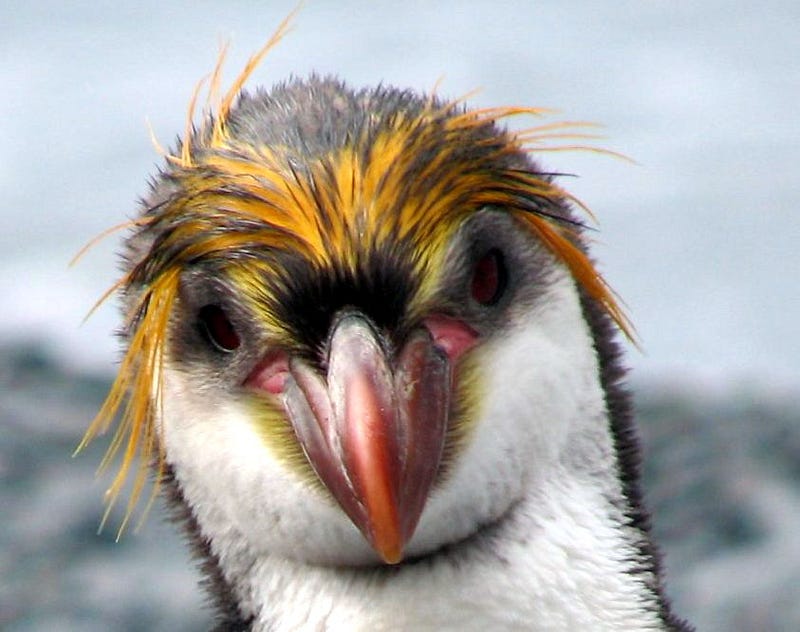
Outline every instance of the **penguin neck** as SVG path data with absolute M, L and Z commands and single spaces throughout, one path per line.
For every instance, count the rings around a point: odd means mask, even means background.
M 202 555 L 222 614 L 230 625 L 250 624 L 254 630 L 312 629 L 341 630 L 406 629 L 548 629 L 667 629 L 661 617 L 656 577 L 649 562 L 641 557 L 641 533 L 626 525 L 623 503 L 616 502 L 591 479 L 554 474 L 552 480 L 542 482 L 548 493 L 525 496 L 497 521 L 463 541 L 394 567 L 330 567 L 311 565 L 292 559 L 253 551 L 243 536 L 231 528 L 204 538 L 187 505 L 183 505 L 187 524 Z M 174 478 L 171 484 L 179 504 L 183 502 Z
M 566 451 L 532 477 L 510 509 L 465 539 L 393 567 L 341 567 L 317 565 L 255 547 L 213 503 L 204 503 L 199 515 L 183 497 L 180 470 L 167 485 L 201 557 L 220 613 L 229 629 L 281 630 L 286 629 L 366 630 L 383 629 L 593 629 L 687 629 L 673 618 L 662 595 L 658 566 L 638 492 L 637 449 L 631 420 L 629 396 L 617 385 L 621 372 L 607 317 L 584 306 L 599 364 L 601 383 L 583 391 L 586 405 L 574 406 L 576 435 L 565 438 Z

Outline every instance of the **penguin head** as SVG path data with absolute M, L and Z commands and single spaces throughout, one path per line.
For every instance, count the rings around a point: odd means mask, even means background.
M 585 415 L 587 403 L 602 399 L 593 339 L 582 310 L 581 295 L 589 297 L 625 328 L 625 321 L 609 289 L 585 253 L 579 224 L 569 206 L 570 196 L 532 162 L 529 151 L 554 128 L 551 124 L 514 134 L 499 125 L 503 117 L 537 111 L 518 108 L 470 110 L 459 103 L 388 88 L 353 91 L 337 80 L 313 78 L 285 83 L 268 92 L 226 96 L 218 113 L 190 131 L 157 177 L 126 247 L 126 272 L 120 283 L 125 298 L 127 350 L 110 396 L 86 438 L 93 436 L 129 396 L 112 450 L 126 443 L 125 459 L 110 495 L 117 494 L 136 452 L 171 469 L 206 538 L 233 531 L 252 551 L 320 564 L 352 565 L 393 564 L 463 541 L 501 520 L 524 494 L 569 471 L 576 449 L 593 450 L 596 416 Z

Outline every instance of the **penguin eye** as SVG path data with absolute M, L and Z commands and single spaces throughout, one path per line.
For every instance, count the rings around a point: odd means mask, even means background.
M 240 345 L 240 339 L 232 324 L 222 308 L 217 305 L 206 305 L 200 309 L 198 317 L 201 328 L 203 332 L 211 344 L 219 351 L 228 353 L 237 349 Z
M 492 306 L 497 304 L 502 297 L 507 286 L 508 276 L 502 252 L 495 248 L 490 250 L 480 258 L 474 268 L 471 283 L 471 295 L 476 302 L 484 306 Z

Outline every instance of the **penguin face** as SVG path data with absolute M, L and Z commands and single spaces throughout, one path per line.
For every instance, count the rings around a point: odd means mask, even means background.
M 592 371 L 591 345 L 572 278 L 518 220 L 502 209 L 481 209 L 457 226 L 423 280 L 396 278 L 393 282 L 405 285 L 404 297 L 414 296 L 412 288 L 428 285 L 433 288 L 421 307 L 401 306 L 391 319 L 382 313 L 381 293 L 388 289 L 346 278 L 329 295 L 346 298 L 326 304 L 329 332 L 308 331 L 290 346 L 264 323 L 258 306 L 238 282 L 243 275 L 232 271 L 216 276 L 201 268 L 184 272 L 172 322 L 159 427 L 167 460 L 173 468 L 184 494 L 209 533 L 234 528 L 255 551 L 316 564 L 359 565 L 380 563 L 382 553 L 369 536 L 369 522 L 358 523 L 360 516 L 330 490 L 336 486 L 316 469 L 327 466 L 314 462 L 313 445 L 301 437 L 291 407 L 314 397 L 296 386 L 306 370 L 326 387 L 347 371 L 348 353 L 371 353 L 358 346 L 337 351 L 343 327 L 374 338 L 375 354 L 386 359 L 385 370 L 394 375 L 403 370 L 402 352 L 421 330 L 425 347 L 446 366 L 446 376 L 422 375 L 445 393 L 425 394 L 415 410 L 425 424 L 443 423 L 440 447 L 423 454 L 431 470 L 414 525 L 402 536 L 402 558 L 419 557 L 468 538 L 502 520 L 537 476 L 556 467 L 570 428 L 570 420 L 577 414 L 574 393 L 587 379 L 581 368 Z M 320 424 L 319 411 L 311 411 L 310 422 Z M 360 393 L 342 395 L 345 405 Z M 394 391 L 386 406 L 398 406 Z M 381 371 L 384 367 L 369 365 L 369 372 Z M 412 472 L 412 487 L 420 482 Z
M 583 318 L 578 288 L 624 325 L 607 287 L 582 250 L 578 225 L 564 201 L 569 197 L 528 159 L 522 138 L 497 126 L 497 119 L 521 112 L 520 108 L 477 111 L 388 88 L 353 92 L 337 81 L 311 78 L 241 99 L 188 138 L 155 182 L 126 250 L 127 272 L 120 282 L 127 304 L 127 351 L 111 394 L 86 439 L 110 421 L 126 390 L 131 398 L 112 450 L 128 435 L 125 458 L 110 497 L 119 492 L 133 454 L 159 452 L 161 468 L 169 464 L 206 537 L 233 529 L 255 550 L 322 563 L 395 563 L 470 537 L 508 513 L 529 481 L 559 464 L 579 408 L 601 406 L 594 349 Z

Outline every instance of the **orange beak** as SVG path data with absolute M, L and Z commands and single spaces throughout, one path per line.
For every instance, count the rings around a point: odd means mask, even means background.
M 394 564 L 402 561 L 404 548 L 414 534 L 439 467 L 447 429 L 451 388 L 451 357 L 441 346 L 435 345 L 430 329 L 422 327 L 414 331 L 391 361 L 378 333 L 366 318 L 356 313 L 348 313 L 335 323 L 330 339 L 326 378 L 304 361 L 297 358 L 290 359 L 283 389 L 283 403 L 296 435 L 312 467 L 345 512 L 386 564 Z

